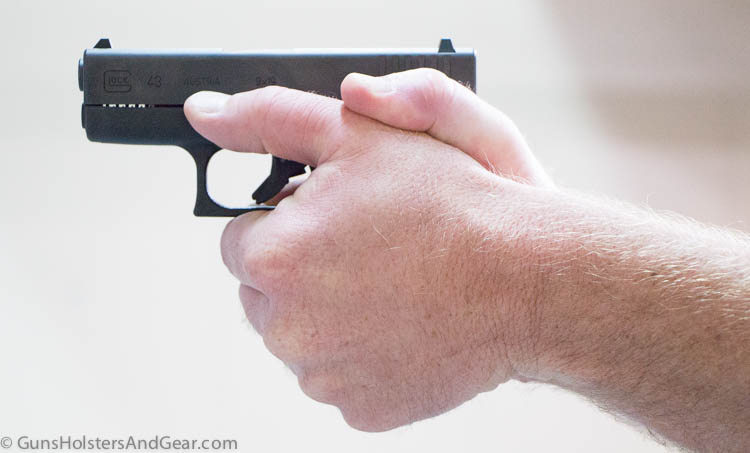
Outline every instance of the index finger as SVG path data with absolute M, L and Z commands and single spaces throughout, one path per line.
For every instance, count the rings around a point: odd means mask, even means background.
M 276 86 L 271 86 L 231 95 L 214 92 L 198 92 L 185 101 L 184 110 L 187 119 L 196 131 L 217 145 L 225 149 L 244 152 L 269 153 L 279 157 L 314 166 L 318 166 L 331 158 L 340 149 L 344 111 L 342 101 L 318 95 Z

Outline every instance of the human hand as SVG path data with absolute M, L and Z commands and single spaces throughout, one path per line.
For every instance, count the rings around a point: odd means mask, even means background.
M 513 311 L 513 324 L 525 327 L 527 334 L 515 337 L 514 378 L 553 383 L 594 399 L 599 406 L 618 412 L 646 425 L 649 430 L 697 451 L 747 451 L 750 375 L 748 313 L 748 237 L 728 231 L 702 227 L 696 223 L 657 215 L 619 202 L 556 190 L 506 117 L 433 70 L 416 70 L 375 78 L 353 74 L 342 83 L 342 99 L 349 109 L 395 127 L 425 132 L 466 152 L 488 168 L 546 190 L 505 190 L 495 199 L 510 222 L 498 230 L 500 238 L 508 233 L 508 225 L 523 225 L 528 233 L 520 241 L 529 252 L 519 276 L 524 281 L 536 274 L 538 283 L 528 286 L 535 296 Z M 501 262 L 510 256 L 500 247 L 493 251 Z M 513 295 L 524 286 L 511 285 Z
M 386 100 L 385 95 L 369 93 L 349 78 L 342 87 L 346 106 L 398 127 L 426 131 L 433 135 L 398 130 L 353 112 L 340 101 L 274 86 L 232 96 L 200 92 L 185 103 L 185 113 L 195 129 L 222 148 L 246 152 L 268 153 L 318 167 L 302 185 L 280 201 L 273 212 L 249 213 L 230 221 L 222 238 L 222 256 L 229 269 L 241 282 L 240 297 L 248 319 L 263 337 L 266 346 L 297 374 L 301 387 L 311 398 L 338 406 L 348 423 L 361 430 L 382 431 L 443 412 L 514 376 L 514 362 L 524 327 L 518 324 L 520 300 L 533 300 L 533 279 L 514 272 L 529 251 L 514 241 L 507 242 L 505 270 L 512 282 L 499 298 L 489 276 L 498 272 L 497 264 L 482 251 L 490 226 L 484 216 L 494 194 L 518 183 L 499 177 L 489 169 L 541 185 L 550 184 L 511 122 L 464 88 L 429 72 L 433 98 L 422 97 L 417 86 L 413 98 Z M 408 73 L 397 80 L 410 81 Z M 435 118 L 427 115 L 437 106 Z

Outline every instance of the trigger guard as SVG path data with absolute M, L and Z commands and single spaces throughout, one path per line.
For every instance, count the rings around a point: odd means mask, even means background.
M 197 172 L 197 183 L 195 203 L 193 212 L 195 216 L 202 217 L 235 217 L 253 211 L 266 211 L 273 210 L 274 206 L 259 205 L 242 208 L 232 208 L 221 205 L 212 199 L 209 194 L 207 188 L 207 171 L 209 162 L 213 155 L 221 148 L 211 143 L 200 143 L 182 146 L 191 154 L 195 162 Z

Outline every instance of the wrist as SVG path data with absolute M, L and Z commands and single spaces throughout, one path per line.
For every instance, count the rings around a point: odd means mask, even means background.
M 514 209 L 523 215 L 504 214 L 517 221 L 516 259 L 526 265 L 517 271 L 516 279 L 520 284 L 515 292 L 511 292 L 513 299 L 504 301 L 508 308 L 506 329 L 515 333 L 511 350 L 516 379 L 551 383 L 571 388 L 600 380 L 602 371 L 595 365 L 617 357 L 608 355 L 611 348 L 608 342 L 630 329 L 629 322 L 633 317 L 624 313 L 636 309 L 626 297 L 644 300 L 633 293 L 626 269 L 617 253 L 600 250 L 613 245 L 595 240 L 593 244 L 590 239 L 595 236 L 617 236 L 619 227 L 628 223 L 621 213 L 600 201 L 557 190 L 519 187 L 524 192 Z
M 603 205 L 593 206 L 594 201 L 555 189 L 539 188 L 513 183 L 501 185 L 482 214 L 485 246 L 489 253 L 484 254 L 482 265 L 490 269 L 486 283 L 496 317 L 496 336 L 513 368 L 513 378 L 525 381 L 533 380 L 560 384 L 570 380 L 589 381 L 589 366 L 583 362 L 597 355 L 596 349 L 602 349 L 605 338 L 596 339 L 606 330 L 626 329 L 627 318 L 612 317 L 612 294 L 626 294 L 625 279 L 620 275 L 594 275 L 622 270 L 604 254 L 593 253 L 586 239 L 600 232 L 603 225 L 617 225 L 617 212 Z M 630 309 L 624 304 L 613 307 L 619 310 Z
M 540 353 L 540 319 L 549 293 L 553 293 L 555 285 L 548 274 L 549 268 L 545 262 L 551 259 L 544 254 L 549 249 L 544 245 L 543 230 L 548 228 L 541 214 L 559 194 L 555 189 L 545 188 L 541 189 L 498 178 L 492 174 L 491 181 L 477 199 L 483 200 L 466 211 L 473 246 L 466 249 L 471 256 L 466 260 L 474 264 L 468 280 L 472 298 L 483 301 L 485 313 L 491 327 L 491 336 L 497 362 L 509 366 L 509 378 L 521 380 L 533 380 L 544 371 L 538 370 Z

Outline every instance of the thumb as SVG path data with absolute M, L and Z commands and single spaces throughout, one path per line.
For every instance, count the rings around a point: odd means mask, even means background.
M 221 148 L 242 152 L 265 153 L 318 167 L 340 149 L 344 134 L 344 120 L 342 116 L 341 101 L 318 95 L 276 86 L 270 86 L 232 95 L 214 92 L 197 92 L 184 102 L 184 113 L 190 124 L 197 132 Z
M 534 185 L 551 186 L 552 182 L 532 153 L 517 127 L 506 115 L 480 99 L 469 89 L 435 69 L 422 68 L 378 77 L 373 77 L 356 73 L 349 74 L 342 83 L 341 92 L 344 105 L 350 110 L 377 120 L 394 127 L 427 133 L 435 138 L 458 148 L 472 157 L 490 170 L 505 176 L 522 179 Z

